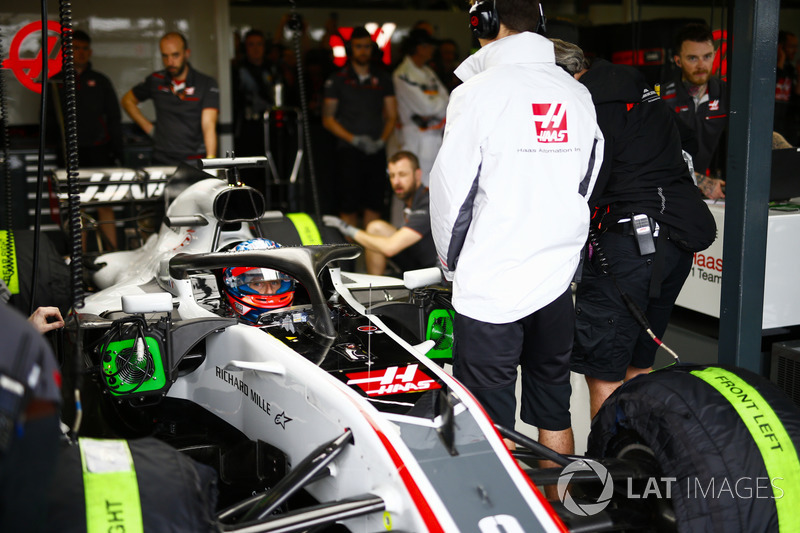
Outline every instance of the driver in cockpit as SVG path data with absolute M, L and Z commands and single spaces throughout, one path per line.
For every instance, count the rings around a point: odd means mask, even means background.
M 256 267 L 228 267 L 223 269 L 222 275 L 223 281 L 223 289 L 233 310 L 245 321 L 255 324 L 263 313 L 271 310 L 285 307 L 291 305 L 295 294 L 295 282 L 293 278 L 281 272 L 272 269 Z M 240 243 L 231 251 L 236 252 L 250 250 L 267 250 L 280 248 L 279 244 L 267 239 L 256 239 Z

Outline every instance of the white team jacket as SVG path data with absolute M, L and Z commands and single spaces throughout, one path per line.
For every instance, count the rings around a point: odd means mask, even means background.
M 444 139 L 431 174 L 430 191 L 432 232 L 440 260 L 454 281 L 453 304 L 458 312 L 471 318 L 490 323 L 509 323 L 544 307 L 565 291 L 573 278 L 588 231 L 589 213 L 587 202 L 602 162 L 603 140 L 589 91 L 555 64 L 552 42 L 528 31 L 491 42 L 461 64 L 455 72 L 464 82 L 451 93 Z
M 428 66 L 417 67 L 408 55 L 392 74 L 398 107 L 398 116 L 402 131 L 402 148 L 416 154 L 420 161 L 420 167 L 423 171 L 423 184 L 428 186 L 429 174 L 441 144 L 445 114 L 449 98 L 448 90 Z M 414 115 L 434 117 L 440 119 L 432 122 L 427 129 L 422 129 L 410 118 Z

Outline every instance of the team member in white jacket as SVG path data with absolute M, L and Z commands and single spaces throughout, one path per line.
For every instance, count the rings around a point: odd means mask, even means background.
M 393 80 L 398 107 L 398 116 L 402 134 L 401 147 L 405 150 L 417 154 L 422 172 L 422 184 L 428 186 L 430 172 L 442 142 L 445 114 L 449 98 L 448 90 L 427 64 L 431 59 L 435 50 L 435 41 L 425 29 L 415 29 L 410 32 L 406 42 L 408 54 L 393 73 Z
M 539 441 L 560 452 L 572 453 L 574 447 L 569 410 L 569 358 L 573 341 L 574 315 L 570 286 L 590 224 L 587 201 L 601 164 L 604 145 L 589 92 L 555 64 L 552 43 L 535 33 L 538 3 L 525 0 L 495 0 L 498 33 L 479 36 L 482 48 L 458 67 L 455 74 L 465 82 L 451 93 L 444 139 L 432 172 L 430 185 L 432 232 L 441 264 L 453 282 L 453 303 L 456 310 L 454 374 L 480 399 L 495 422 L 513 428 L 515 420 L 517 366 L 522 365 L 522 420 L 539 428 Z M 471 16 L 491 17 L 492 0 L 472 7 Z

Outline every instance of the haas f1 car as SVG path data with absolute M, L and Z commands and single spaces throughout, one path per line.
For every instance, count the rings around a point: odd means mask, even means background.
M 306 235 L 276 247 L 241 247 L 241 242 L 259 238 L 273 239 L 259 192 L 211 176 L 190 186 L 171 203 L 159 233 L 138 250 L 99 256 L 95 281 L 99 288 L 73 316 L 69 344 L 81 370 L 84 411 L 81 436 L 129 438 L 155 437 L 196 461 L 215 468 L 219 497 L 204 531 L 503 532 L 645 530 L 773 530 L 797 520 L 797 509 L 772 498 L 729 501 L 721 498 L 692 499 L 685 491 L 689 477 L 719 483 L 734 476 L 765 477 L 784 490 L 785 502 L 797 501 L 790 488 L 800 477 L 796 448 L 800 443 L 800 418 L 791 402 L 763 380 L 739 370 L 678 367 L 633 380 L 608 401 L 594 422 L 589 449 L 594 458 L 562 456 L 509 429 L 496 427 L 472 395 L 441 367 L 452 345 L 452 307 L 437 270 L 409 273 L 403 280 L 345 272 L 340 266 L 358 257 L 360 248 L 345 244 L 302 244 Z M 277 272 L 293 293 L 278 306 L 248 317 L 248 299 L 230 298 L 230 272 Z M 771 428 L 787 453 L 779 467 L 764 450 L 722 382 L 732 382 L 772 415 Z M 159 485 L 159 472 L 139 473 L 139 491 Z M 560 501 L 548 502 L 536 486 L 558 483 Z M 538 468 L 542 458 L 559 464 L 558 468 Z M 145 523 L 158 524 L 142 506 Z M 512 454 L 502 437 L 518 443 Z M 789 485 L 773 478 L 796 476 Z

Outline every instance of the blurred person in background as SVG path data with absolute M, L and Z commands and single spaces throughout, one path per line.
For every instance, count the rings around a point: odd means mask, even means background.
M 117 167 L 123 163 L 123 145 L 120 108 L 116 92 L 109 78 L 92 68 L 91 58 L 93 54 L 90 37 L 85 31 L 77 30 L 73 32 L 74 67 L 76 76 L 75 83 L 77 113 L 78 161 L 80 168 Z M 66 105 L 66 97 L 63 80 L 53 79 L 55 97 L 50 100 L 50 109 L 54 113 L 60 134 L 62 150 L 58 150 L 60 167 L 66 167 L 66 143 L 64 114 Z M 100 224 L 100 231 L 106 244 L 111 251 L 117 248 L 118 243 L 113 211 L 111 207 L 98 207 L 97 211 Z
M 369 33 L 364 27 L 356 27 L 348 44 L 348 61 L 345 67 L 328 78 L 325 85 L 322 119 L 324 127 L 337 138 L 335 162 L 337 173 L 338 210 L 340 218 L 352 226 L 359 226 L 359 215 L 365 227 L 371 221 L 379 219 L 386 212 L 388 187 L 385 177 L 386 163 L 385 143 L 394 130 L 397 114 L 397 105 L 392 80 L 388 72 L 372 67 L 373 43 Z
M 423 29 L 413 29 L 405 40 L 406 56 L 394 72 L 392 77 L 398 106 L 398 119 L 401 135 L 400 147 L 417 155 L 422 173 L 422 183 L 427 186 L 431 170 L 442 141 L 447 105 L 449 101 L 449 93 L 444 85 L 428 65 L 435 53 L 437 41 Z

